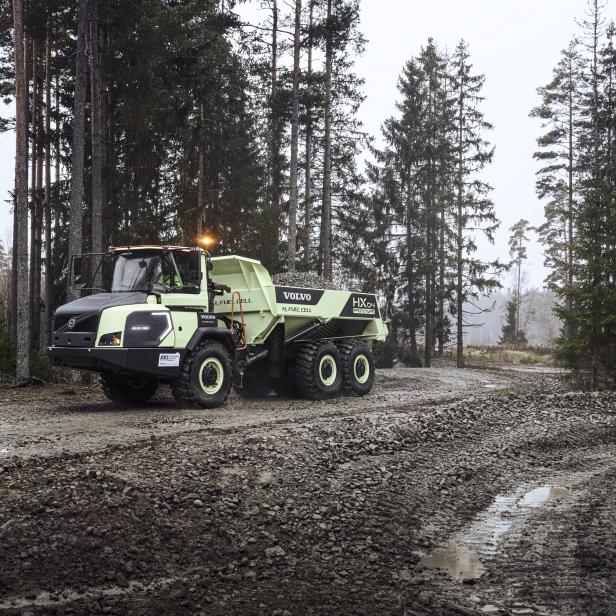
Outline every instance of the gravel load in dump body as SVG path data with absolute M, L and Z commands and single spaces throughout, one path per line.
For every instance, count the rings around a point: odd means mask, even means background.
M 313 288 L 331 290 L 338 290 L 353 291 L 358 290 L 348 285 L 344 285 L 339 281 L 328 281 L 316 272 L 309 271 L 307 272 L 284 272 L 272 275 L 272 279 L 275 285 L 308 288 Z

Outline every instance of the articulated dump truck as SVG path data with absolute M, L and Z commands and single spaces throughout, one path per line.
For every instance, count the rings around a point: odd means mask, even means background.
M 375 379 L 371 340 L 384 340 L 387 332 L 374 294 L 274 285 L 268 271 L 256 260 L 235 256 L 212 257 L 202 248 L 167 246 L 112 247 L 101 259 L 112 263 L 111 292 L 99 292 L 83 283 L 83 257 L 72 257 L 69 276 L 84 296 L 58 308 L 54 316 L 52 345 L 47 352 L 56 365 L 99 372 L 102 389 L 111 401 L 136 405 L 151 399 L 160 383 L 170 384 L 175 398 L 181 403 L 211 408 L 224 404 L 233 386 L 244 396 L 266 395 L 272 391 L 316 400 L 337 395 L 343 388 L 364 396 L 371 390 Z

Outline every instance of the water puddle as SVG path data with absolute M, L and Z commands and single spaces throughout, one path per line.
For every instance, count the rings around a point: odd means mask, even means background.
M 546 485 L 534 489 L 526 493 L 520 502 L 520 506 L 532 508 L 540 507 L 553 500 L 565 499 L 571 497 L 571 491 L 567 488 L 556 486 Z
M 472 523 L 459 533 L 453 536 L 445 546 L 437 549 L 431 554 L 422 556 L 421 563 L 426 569 L 438 569 L 446 571 L 451 577 L 459 581 L 477 579 L 485 572 L 480 557 L 496 553 L 499 543 L 514 524 L 521 525 L 532 510 L 544 506 L 553 501 L 558 501 L 571 497 L 570 489 L 555 485 L 544 485 L 528 491 L 520 490 L 510 494 L 497 496 L 489 508 L 479 514 Z

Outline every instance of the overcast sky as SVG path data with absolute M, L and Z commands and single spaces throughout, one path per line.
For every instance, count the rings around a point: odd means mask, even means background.
M 357 59 L 357 70 L 365 79 L 366 100 L 361 110 L 361 117 L 368 132 L 377 136 L 384 119 L 393 113 L 397 96 L 396 83 L 404 62 L 417 53 L 430 36 L 443 46 L 453 49 L 462 37 L 469 45 L 475 71 L 486 75 L 484 111 L 487 119 L 495 125 L 491 140 L 496 146 L 495 160 L 486 175 L 494 187 L 493 198 L 502 224 L 494 246 L 481 246 L 484 258 L 507 257 L 508 228 L 522 216 L 534 224 L 542 222 L 543 208 L 534 195 L 535 165 L 532 157 L 539 128 L 537 121 L 527 116 L 538 100 L 535 88 L 548 82 L 561 52 L 577 29 L 574 19 L 583 15 L 586 0 L 433 0 L 429 2 L 406 0 L 362 0 L 362 29 L 368 41 L 364 55 Z M 0 237 L 4 240 L 9 236 L 12 223 L 6 199 L 13 185 L 14 134 L 0 135 L 0 150 L 3 163 L 0 167 Z M 528 285 L 541 286 L 545 276 L 541 247 L 534 242 L 529 248 L 527 275 Z M 607 17 L 612 18 L 616 0 L 607 0 Z M 508 275 L 503 282 L 509 284 Z

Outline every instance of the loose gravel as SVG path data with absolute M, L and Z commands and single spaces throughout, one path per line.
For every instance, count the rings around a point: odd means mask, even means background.
M 227 422 L 114 443 L 102 440 L 80 451 L 60 451 L 43 443 L 43 455 L 9 456 L 0 461 L 0 612 L 8 614 L 260 614 L 278 616 L 309 614 L 572 614 L 610 614 L 616 607 L 612 594 L 616 558 L 613 483 L 616 472 L 616 395 L 567 392 L 567 383 L 554 375 L 481 373 L 473 388 L 427 399 L 419 393 L 430 384 L 410 370 L 402 373 L 383 371 L 376 391 L 366 399 L 349 398 L 312 405 L 312 413 L 264 422 Z M 501 496 L 556 482 L 565 484 L 573 497 L 532 510 L 481 558 L 485 574 L 462 581 L 421 565 L 422 558 L 461 534 Z M 305 403 L 272 397 L 261 404 L 291 408 Z M 398 388 L 406 382 L 415 396 L 401 399 Z M 65 403 L 40 402 L 42 414 L 53 405 L 57 413 Z M 436 369 L 428 376 L 439 383 Z M 392 387 L 399 396 L 387 398 Z
M 272 280 L 275 285 L 279 285 L 295 287 L 324 289 L 335 290 L 353 290 L 346 286 L 336 282 L 327 280 L 315 272 L 307 271 L 309 272 L 285 272 L 272 275 Z

